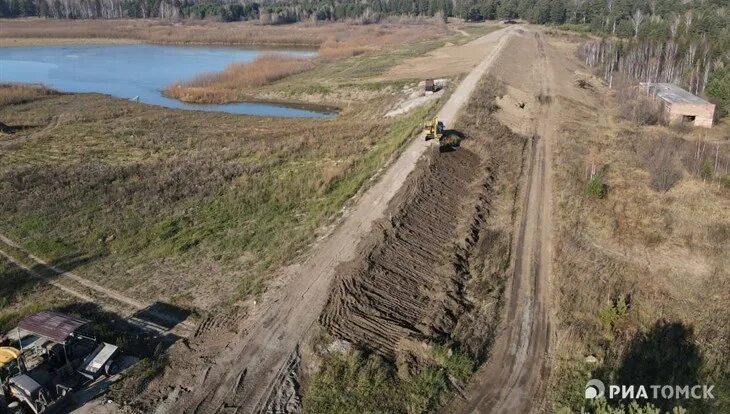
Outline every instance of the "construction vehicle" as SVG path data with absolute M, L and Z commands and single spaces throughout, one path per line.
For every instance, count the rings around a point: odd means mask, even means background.
M 431 120 L 426 122 L 424 126 L 425 138 L 426 141 L 433 139 L 439 139 L 439 143 L 443 137 L 444 133 L 444 124 L 435 117 Z
M 83 319 L 50 311 L 43 311 L 24 318 L 8 337 L 12 347 L 0 347 L 0 379 L 2 383 L 2 398 L 0 402 L 0 410 L 24 406 L 25 410 L 35 414 L 60 410 L 72 401 L 74 392 L 86 388 L 103 375 L 109 376 L 116 371 L 117 346 L 97 340 L 87 333 L 89 322 Z
M 434 139 L 438 140 L 439 144 L 439 151 L 444 152 L 453 150 L 454 147 L 458 146 L 460 134 L 458 132 L 451 130 L 446 131 L 444 123 L 435 118 L 434 118 L 424 124 L 424 139 L 427 141 Z

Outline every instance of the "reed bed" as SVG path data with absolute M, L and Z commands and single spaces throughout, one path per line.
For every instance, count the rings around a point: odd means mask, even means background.
M 308 70 L 314 65 L 312 59 L 291 57 L 271 54 L 267 54 L 259 57 L 250 62 L 231 64 L 223 72 L 203 74 L 196 77 L 189 81 L 174 84 L 165 90 L 165 95 L 187 102 L 193 102 L 197 103 L 208 102 L 224 103 L 236 100 L 240 91 L 250 87 L 259 86 Z
M 36 85 L 10 84 L 0 84 L 0 108 L 9 105 L 25 103 L 47 96 L 58 94 L 58 93 L 42 86 Z
M 317 48 L 330 38 L 339 41 L 357 36 L 374 40 L 379 44 L 383 41 L 396 41 L 403 43 L 420 38 L 437 36 L 449 32 L 445 25 L 432 25 L 425 31 L 420 21 L 395 21 L 391 23 L 360 25 L 345 22 L 329 23 L 300 23 L 281 26 L 270 26 L 247 22 L 180 21 L 128 19 L 110 20 L 63 20 L 36 18 L 23 18 L 21 19 L 0 19 L 0 39 L 29 39 L 43 45 L 46 39 L 77 39 L 81 42 L 85 39 L 99 39 L 117 40 L 122 39 L 152 43 L 173 44 L 261 45 Z

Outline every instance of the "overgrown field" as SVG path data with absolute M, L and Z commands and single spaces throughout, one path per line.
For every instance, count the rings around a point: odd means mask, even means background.
M 58 94 L 57 92 L 44 88 L 31 85 L 14 84 L 10 85 L 1 85 L 0 94 L 0 107 L 29 102 L 44 97 Z M 0 125 L 0 133 L 6 133 L 13 132 L 12 128 Z
M 320 367 L 313 375 L 304 378 L 304 411 L 309 412 L 432 412 L 442 405 L 453 391 L 463 387 L 474 369 L 484 361 L 496 333 L 504 283 L 508 276 L 513 223 L 526 140 L 498 123 L 493 116 L 495 96 L 501 93 L 500 84 L 488 77 L 477 89 L 457 124 L 463 127 L 452 138 L 460 144 L 450 152 L 439 153 L 436 146 L 427 163 L 415 173 L 389 219 L 375 229 L 360 258 L 341 268 L 321 320 L 328 333 L 315 340 L 313 357 L 305 355 L 304 364 Z
M 730 157 L 728 123 L 722 123 L 713 130 L 671 129 L 660 126 L 640 126 L 619 116 L 638 121 L 633 110 L 625 111 L 630 102 L 605 96 L 605 87 L 583 89 L 581 98 L 558 97 L 566 117 L 560 128 L 560 139 L 556 141 L 555 168 L 556 233 L 553 290 L 556 294 L 557 318 L 554 369 L 548 398 L 553 402 L 552 410 L 563 412 L 578 410 L 586 404 L 582 391 L 588 378 L 598 378 L 609 384 L 714 385 L 715 400 L 659 400 L 650 402 L 664 412 L 680 405 L 691 412 L 727 412 L 730 407 L 730 253 L 730 189 L 727 170 Z M 630 401 L 609 401 L 614 410 Z
M 433 19 L 405 18 L 384 19 L 381 23 L 367 25 L 335 22 L 321 23 L 302 23 L 283 25 L 260 25 L 253 22 L 235 22 L 225 23 L 208 20 L 185 20 L 177 22 L 165 19 L 62 20 L 29 18 L 0 19 L 0 44 L 41 44 L 45 42 L 72 41 L 79 42 L 105 40 L 174 44 L 216 44 L 254 46 L 260 45 L 315 48 L 321 46 L 331 51 L 333 43 L 347 39 L 348 45 L 368 49 L 383 42 L 409 43 L 421 38 L 441 36 L 449 32 L 446 25 Z M 478 25 L 463 24 L 463 29 L 469 32 L 480 30 Z M 372 41 L 372 46 L 361 40 Z
M 263 45 L 317 47 L 330 38 L 340 38 L 354 33 L 362 35 L 379 31 L 378 25 L 355 25 L 344 23 L 322 24 L 294 24 L 284 26 L 260 25 L 245 22 L 225 23 L 210 21 L 192 21 L 176 22 L 162 19 L 76 20 L 62 20 L 27 18 L 25 19 L 3 19 L 0 25 L 0 38 L 9 39 L 70 39 L 123 39 L 154 43 L 189 44 Z M 417 30 L 409 32 L 411 36 L 417 35 Z
M 163 94 L 186 102 L 203 103 L 224 103 L 238 100 L 243 90 L 247 90 L 252 87 L 261 86 L 307 70 L 312 68 L 314 62 L 310 59 L 272 55 L 263 55 L 248 63 L 237 63 L 229 65 L 224 71 L 217 73 L 211 73 L 199 75 L 190 80 L 177 83 L 166 88 Z
M 342 207 L 419 127 L 432 107 L 423 107 L 398 120 L 376 119 L 374 110 L 329 120 L 274 119 L 172 110 L 136 104 L 99 95 L 56 95 L 36 97 L 31 103 L 0 106 L 0 118 L 16 132 L 0 136 L 0 231 L 49 262 L 72 254 L 93 258 L 75 270 L 101 284 L 147 299 L 160 299 L 183 306 L 204 309 L 260 292 L 271 272 L 303 253 L 324 223 L 336 216 Z

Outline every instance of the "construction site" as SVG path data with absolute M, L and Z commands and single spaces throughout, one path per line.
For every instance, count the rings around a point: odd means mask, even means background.
M 696 354 L 696 361 L 670 363 L 681 381 L 716 384 L 717 401 L 679 401 L 690 412 L 721 412 L 727 405 L 730 327 L 730 186 L 724 184 L 730 152 L 727 118 L 705 130 L 705 113 L 682 113 L 691 126 L 641 125 L 621 116 L 622 90 L 612 89 L 578 57 L 581 36 L 520 22 L 443 26 L 423 39 L 415 28 L 410 39 L 328 61 L 315 60 L 305 69 L 246 91 L 246 97 L 281 98 L 340 107 L 333 119 L 266 118 L 155 107 L 104 95 L 42 92 L 0 105 L 0 121 L 9 129 L 0 136 L 0 248 L 1 312 L 0 351 L 1 407 L 12 412 L 140 413 L 459 412 L 602 412 L 583 397 L 588 379 L 671 381 L 638 362 L 644 354 L 656 365 L 669 364 L 659 349 L 666 348 L 672 358 Z M 677 404 L 649 401 L 667 411 Z M 629 402 L 608 401 L 618 411 Z M 199 94 L 198 84 L 180 86 Z

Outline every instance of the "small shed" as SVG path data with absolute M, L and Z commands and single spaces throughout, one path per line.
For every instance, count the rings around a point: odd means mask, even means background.
M 715 105 L 671 83 L 642 83 L 648 92 L 659 99 L 661 103 L 664 120 L 670 124 L 688 123 L 698 127 L 703 127 L 710 128 L 713 126 L 715 111 Z
M 18 328 L 28 332 L 48 339 L 55 342 L 63 344 L 68 338 L 73 336 L 79 328 L 89 323 L 87 320 L 51 311 L 42 311 L 28 316 L 19 322 Z

